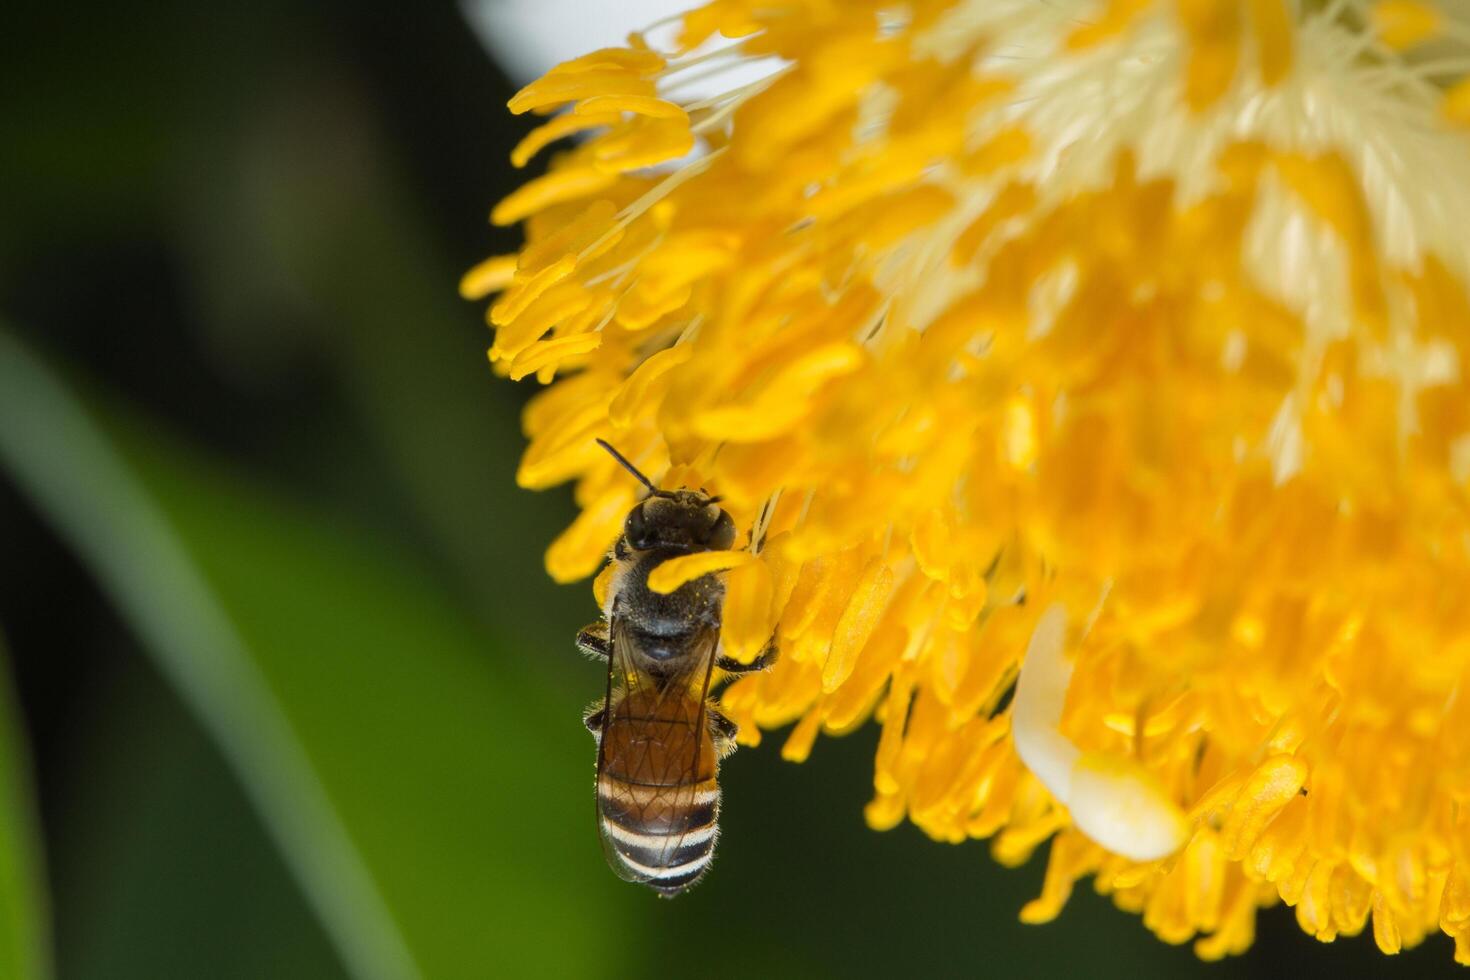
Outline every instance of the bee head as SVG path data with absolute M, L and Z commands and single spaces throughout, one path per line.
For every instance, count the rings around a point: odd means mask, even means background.
M 597 439 L 598 444 L 650 491 L 650 496 L 635 506 L 625 520 L 624 537 L 628 546 L 636 550 L 666 549 L 690 552 L 705 550 L 728 550 L 736 538 L 733 520 L 719 505 L 719 499 L 701 491 L 683 489 L 675 491 L 660 490 L 632 464 L 605 441 Z
M 718 504 L 718 499 L 699 491 L 680 490 L 676 491 L 656 491 L 630 511 L 624 524 L 624 535 L 628 546 L 636 550 L 664 549 L 688 552 L 729 549 L 734 544 L 735 528 L 733 520 Z

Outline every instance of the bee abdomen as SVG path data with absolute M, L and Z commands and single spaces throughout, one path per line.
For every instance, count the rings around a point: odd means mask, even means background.
M 599 803 L 601 831 L 608 845 L 609 857 L 622 878 L 645 883 L 666 896 L 677 894 L 695 883 L 711 863 L 718 833 L 719 788 L 714 778 L 682 786 L 647 786 L 606 777 L 601 787 Z

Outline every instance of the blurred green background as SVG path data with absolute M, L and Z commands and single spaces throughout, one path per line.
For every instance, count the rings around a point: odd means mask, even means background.
M 1299 932 L 1286 908 L 1266 912 L 1250 955 L 1214 966 L 1160 943 L 1085 887 L 1052 926 L 1022 927 L 1015 913 L 1039 889 L 1044 853 L 1021 871 L 996 867 L 983 844 L 938 845 L 908 826 L 880 835 L 863 826 L 875 732 L 822 742 L 805 766 L 779 761 L 780 733 L 727 763 L 725 831 L 715 872 L 695 891 L 671 903 L 616 880 L 603 864 L 592 821 L 592 745 L 578 718 L 602 687 L 597 667 L 576 655 L 570 637 L 596 614 L 587 586 L 556 588 L 541 572 L 541 552 L 572 514 L 569 492 L 530 495 L 514 487 L 519 408 L 532 390 L 491 376 L 481 309 L 456 299 L 458 274 L 486 255 L 514 248 L 515 234 L 486 225 L 487 208 L 517 182 L 506 154 L 527 125 L 503 110 L 513 87 L 482 49 L 454 5 L 258 2 L 247 6 L 170 3 L 12 8 L 0 45 L 0 611 L 9 690 L 0 692 L 0 978 L 656 976 L 1279 976 L 1295 971 L 1398 976 L 1454 971 L 1444 937 L 1390 961 L 1365 936 L 1323 947 Z

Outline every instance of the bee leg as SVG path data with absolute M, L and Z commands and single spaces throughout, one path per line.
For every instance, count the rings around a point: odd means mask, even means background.
M 609 658 L 610 644 L 608 625 L 606 621 L 599 621 L 581 629 L 576 638 L 576 644 L 581 652 L 591 658 L 604 661 Z
M 584 725 L 595 738 L 600 739 L 605 719 L 605 701 L 600 699 L 588 707 L 584 713 L 583 720 Z
M 711 703 L 706 705 L 706 713 L 715 748 L 720 758 L 724 758 L 735 750 L 738 731 L 738 725 L 727 717 L 718 707 Z
M 754 660 L 747 664 L 743 663 L 722 655 L 717 658 L 716 665 L 719 669 L 728 673 L 740 674 L 765 670 L 777 661 L 779 654 L 779 649 L 773 634 L 762 651 Z

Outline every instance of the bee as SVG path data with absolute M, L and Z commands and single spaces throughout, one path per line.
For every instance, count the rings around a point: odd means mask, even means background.
M 723 656 L 719 644 L 725 584 L 711 572 L 663 596 L 648 588 L 649 572 L 668 559 L 699 552 L 730 549 L 737 534 L 731 516 L 704 490 L 660 490 L 607 442 L 596 440 L 650 492 L 630 510 L 611 555 L 613 569 L 601 621 L 582 629 L 575 642 L 585 654 L 607 662 L 606 693 L 584 713 L 584 723 L 597 741 L 596 800 L 600 836 L 609 865 L 622 879 L 645 884 L 664 897 L 676 896 L 696 883 L 710 866 L 717 837 L 721 795 L 717 779 L 719 762 L 734 750 L 737 727 L 708 697 L 714 672 L 740 673 L 763 669 L 776 659 L 775 639 L 748 665 Z

